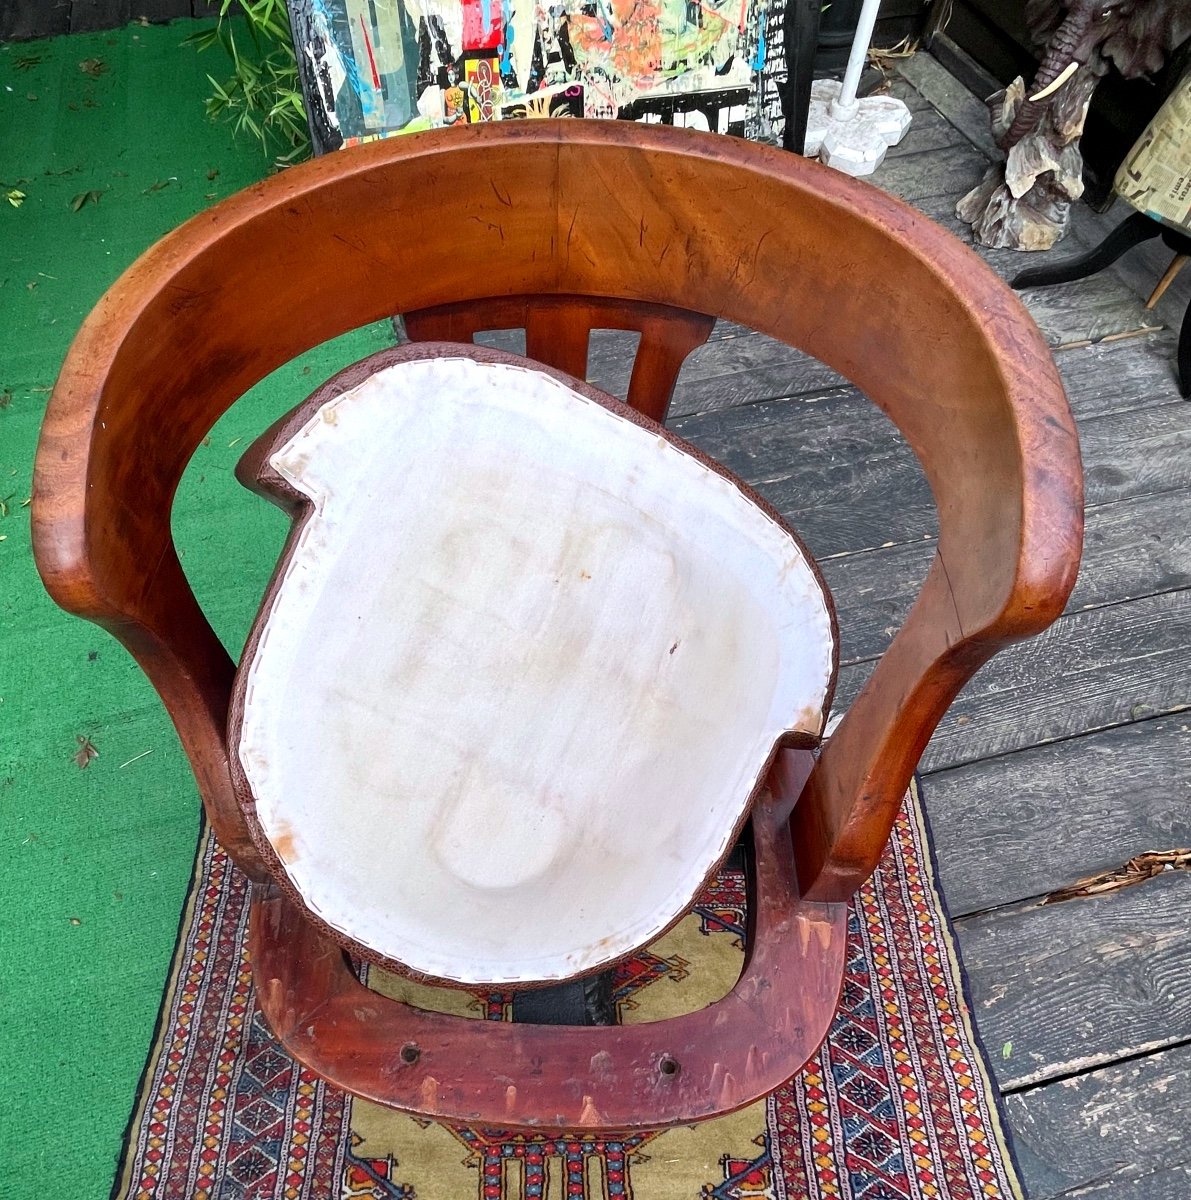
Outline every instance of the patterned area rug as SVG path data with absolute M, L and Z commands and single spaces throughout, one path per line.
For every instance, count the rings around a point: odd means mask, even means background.
M 297 1066 L 274 1042 L 255 1005 L 244 947 L 248 912 L 246 883 L 207 834 L 203 836 L 169 985 L 113 1195 L 141 1200 L 629 1200 L 1018 1200 L 1022 1197 L 994 1100 L 991 1076 L 972 1030 L 947 920 L 938 898 L 919 796 L 910 793 L 881 867 L 850 911 L 848 964 L 840 1009 L 825 1045 L 799 1076 L 767 1099 L 733 1115 L 691 1127 L 614 1141 L 508 1135 L 492 1130 L 454 1131 L 345 1096 Z M 724 870 L 681 925 L 618 969 L 616 996 L 623 1022 L 647 1021 L 705 1005 L 730 990 L 741 964 L 745 896 L 743 875 Z M 483 1020 L 508 1019 L 509 996 L 424 988 L 373 970 L 368 985 L 391 995 Z

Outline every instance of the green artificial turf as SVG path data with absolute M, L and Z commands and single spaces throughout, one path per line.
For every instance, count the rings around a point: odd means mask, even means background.
M 259 145 L 233 143 L 230 130 L 205 118 L 206 73 L 222 66 L 179 43 L 201 25 L 188 22 L 0 47 L 0 1079 L 0 1197 L 106 1197 L 152 1033 L 194 853 L 200 806 L 191 774 L 158 698 L 124 650 L 100 629 L 59 612 L 42 591 L 29 549 L 29 502 L 35 444 L 48 393 L 75 330 L 108 285 L 155 239 L 212 203 L 269 173 Z M 282 514 L 236 485 L 230 470 L 252 437 L 333 371 L 392 340 L 385 326 L 373 326 L 322 347 L 278 372 L 231 410 L 196 455 L 175 505 L 174 525 L 184 564 L 220 635 L 237 655 L 284 534 Z M 82 737 L 99 752 L 84 769 L 75 761 Z M 18 208 L 2 198 L 11 187 L 26 193 Z

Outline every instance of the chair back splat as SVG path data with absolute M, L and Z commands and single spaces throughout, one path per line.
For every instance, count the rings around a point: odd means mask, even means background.
M 830 1023 L 842 977 L 847 900 L 876 866 L 912 772 L 935 726 L 962 685 L 996 650 L 1045 628 L 1061 611 L 1075 579 L 1082 537 L 1082 481 L 1076 432 L 1048 349 L 1017 299 L 971 252 L 911 208 L 863 184 L 776 149 L 681 130 L 624 123 L 532 121 L 453 129 L 384 141 L 289 170 L 201 214 L 151 248 L 113 286 L 78 332 L 50 402 L 37 458 L 33 516 L 34 552 L 48 591 L 64 608 L 106 626 L 131 651 L 161 694 L 187 751 L 216 836 L 254 883 L 252 954 L 262 1008 L 286 1048 L 327 1078 L 359 1095 L 445 1120 L 520 1128 L 637 1129 L 691 1121 L 745 1105 L 788 1078 L 814 1051 Z M 922 465 L 939 511 L 938 550 L 912 611 L 818 758 L 788 739 L 776 748 L 753 804 L 754 928 L 742 977 L 731 994 L 703 1011 L 653 1025 L 590 1029 L 466 1022 L 400 1005 L 362 987 L 337 944 L 286 887 L 229 769 L 229 708 L 237 670 L 197 604 L 173 544 L 169 508 L 188 459 L 226 409 L 270 372 L 316 344 L 400 312 L 414 341 L 469 343 L 480 330 L 525 327 L 527 357 L 584 383 L 591 329 L 630 329 L 641 335 L 627 398 L 644 420 L 663 421 L 682 361 L 723 317 L 809 352 L 852 381 L 894 421 Z

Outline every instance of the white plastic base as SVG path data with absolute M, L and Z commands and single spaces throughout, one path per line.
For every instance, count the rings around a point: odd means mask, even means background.
M 810 109 L 805 144 L 805 156 L 819 158 L 827 165 L 853 176 L 870 175 L 881 164 L 889 147 L 898 144 L 909 128 L 912 115 L 903 101 L 887 96 L 871 96 L 859 100 L 851 117 L 841 110 L 838 101 L 842 85 L 838 80 L 824 79 L 812 83 Z

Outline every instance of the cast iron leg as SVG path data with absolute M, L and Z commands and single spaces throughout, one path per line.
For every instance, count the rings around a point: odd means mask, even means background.
M 1097 246 L 1084 254 L 1075 256 L 1057 264 L 1029 269 L 1018 274 L 1011 282 L 1011 287 L 1018 289 L 1069 282 L 1087 277 L 1109 266 L 1134 246 L 1161 235 L 1162 226 L 1144 214 L 1134 213 L 1115 229 Z
M 785 12 L 784 33 L 787 63 L 787 81 L 785 95 L 786 116 L 783 143 L 785 149 L 801 154 L 804 150 L 822 0 L 788 0 Z
M 595 975 L 561 984 L 517 992 L 514 996 L 512 1007 L 512 1020 L 517 1023 L 551 1025 L 576 1025 L 581 1026 L 614 1025 L 618 1023 L 613 994 L 614 970 L 608 970 Z

